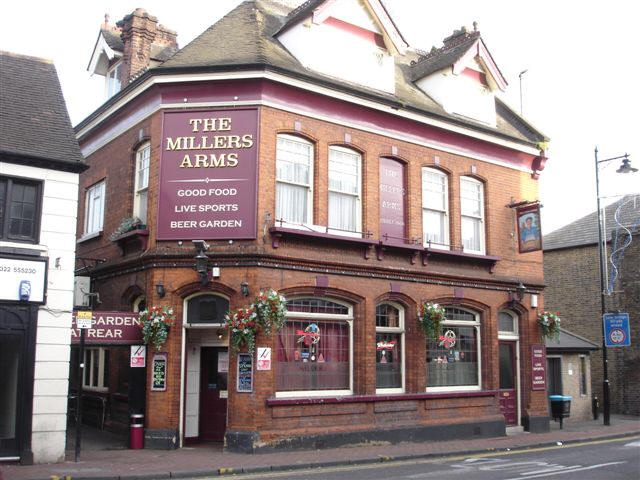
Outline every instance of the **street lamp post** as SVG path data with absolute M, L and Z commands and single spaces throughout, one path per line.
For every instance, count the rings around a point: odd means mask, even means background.
M 597 207 L 598 232 L 599 240 L 598 246 L 599 252 L 601 311 L 601 320 L 606 312 L 605 295 L 604 262 L 603 227 L 602 225 L 599 186 L 599 164 L 622 159 L 622 164 L 616 173 L 630 173 L 637 172 L 637 169 L 631 166 L 628 154 L 620 156 L 599 160 L 597 146 L 595 149 L 595 163 L 596 185 Z M 608 366 L 606 342 L 604 328 L 604 323 L 602 326 L 602 344 L 603 366 L 603 422 L 605 426 L 610 426 L 610 385 L 608 375 Z

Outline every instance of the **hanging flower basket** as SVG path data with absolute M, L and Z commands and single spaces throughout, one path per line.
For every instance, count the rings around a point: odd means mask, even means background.
M 544 311 L 538 315 L 538 323 L 541 329 L 543 338 L 558 339 L 560 332 L 561 320 L 558 314 L 552 312 Z
M 232 312 L 228 312 L 225 318 L 226 327 L 230 330 L 230 341 L 233 352 L 237 353 L 242 346 L 246 345 L 249 353 L 253 354 L 255 347 L 255 339 L 258 327 L 256 309 L 252 306 L 245 308 L 240 308 Z
M 270 335 L 273 328 L 276 332 L 282 329 L 286 320 L 286 298 L 272 289 L 267 290 L 265 293 L 261 291 L 252 306 L 255 310 L 257 314 L 257 321 L 262 330 L 266 335 Z
M 152 344 L 158 352 L 166 341 L 168 336 L 169 329 L 173 324 L 175 320 L 175 315 L 172 307 L 163 306 L 161 307 L 155 306 L 140 312 L 140 321 L 143 337 L 144 344 Z
M 436 303 L 428 302 L 422 305 L 418 322 L 421 328 L 427 337 L 433 339 L 438 339 L 442 332 L 442 323 L 445 319 L 445 309 Z

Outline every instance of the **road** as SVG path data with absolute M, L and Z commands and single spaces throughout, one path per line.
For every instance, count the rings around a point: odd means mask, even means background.
M 612 439 L 515 451 L 453 457 L 403 461 L 393 461 L 370 464 L 268 473 L 232 475 L 227 478 L 237 480 L 275 479 L 280 480 L 429 480 L 515 480 L 544 479 L 573 480 L 640 480 L 640 436 L 617 439 Z

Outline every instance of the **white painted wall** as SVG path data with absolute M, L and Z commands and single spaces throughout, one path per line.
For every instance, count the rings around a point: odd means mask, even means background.
M 417 86 L 436 101 L 449 113 L 461 115 L 495 127 L 496 123 L 495 100 L 494 94 L 489 88 L 485 87 L 474 80 L 462 74 L 458 75 L 453 74 L 450 67 L 443 69 L 417 81 Z M 475 65 L 469 65 L 473 69 L 478 70 Z
M 315 24 L 310 21 L 306 21 L 293 26 L 278 37 L 285 47 L 306 67 L 326 75 L 386 92 L 395 93 L 395 60 L 387 51 L 364 39 L 326 24 Z M 379 33 L 380 31 L 363 4 L 358 0 L 341 0 L 332 9 L 330 15 L 348 23 Z
M 0 169 L 4 175 L 34 179 L 43 181 L 43 197 L 40 236 L 40 243 L 36 245 L 0 241 L 0 245 L 34 249 L 49 257 L 47 293 L 47 303 L 39 308 L 36 341 L 32 430 L 32 449 L 35 463 L 50 463 L 64 460 L 65 446 L 68 381 L 69 370 L 71 318 L 73 306 L 73 282 L 75 262 L 75 242 L 78 184 L 78 174 L 1 162 Z

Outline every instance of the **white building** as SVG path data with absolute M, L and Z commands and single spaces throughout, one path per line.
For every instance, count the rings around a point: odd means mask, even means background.
M 74 135 L 54 65 L 47 60 L 0 51 L 0 386 L 0 460 L 20 460 L 22 464 L 54 462 L 64 460 L 74 272 L 78 174 L 86 168 Z

